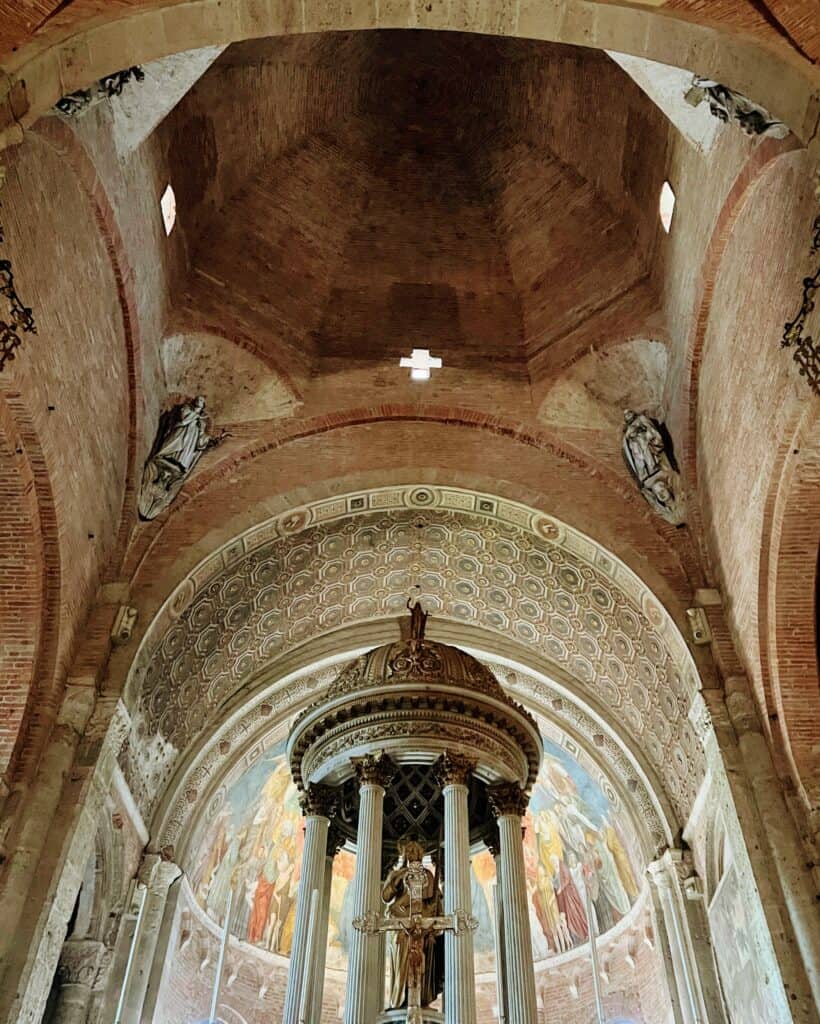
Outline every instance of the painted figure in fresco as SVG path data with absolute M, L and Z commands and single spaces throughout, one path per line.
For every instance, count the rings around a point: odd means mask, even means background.
M 278 873 L 276 846 L 272 842 L 266 859 L 257 879 L 254 894 L 251 914 L 249 919 L 247 931 L 247 940 L 252 943 L 259 943 L 263 941 L 269 918 L 270 908 Z
M 413 839 L 404 839 L 399 844 L 400 859 L 398 865 L 391 870 L 382 888 L 382 899 L 388 906 L 388 916 L 395 918 L 410 917 L 410 891 L 405 882 L 411 864 L 422 861 L 424 853 L 423 847 Z M 387 948 L 390 971 L 390 988 L 389 1009 L 402 1008 L 407 1006 L 411 943 L 407 934 L 399 930 L 387 932 Z M 428 1006 L 437 998 L 443 987 L 443 972 L 440 958 L 436 956 L 436 934 L 431 930 L 424 937 L 424 972 L 421 988 L 421 1006 Z M 442 902 L 438 884 L 432 871 L 423 867 L 426 876 L 422 896 L 421 914 L 425 917 L 438 917 L 442 915 Z
M 245 832 L 233 836 L 230 840 L 226 854 L 217 867 L 215 871 L 207 892 L 207 910 L 216 920 L 220 921 L 227 905 L 228 895 L 233 886 L 234 880 L 234 875 L 239 859 L 242 843 L 245 837 Z

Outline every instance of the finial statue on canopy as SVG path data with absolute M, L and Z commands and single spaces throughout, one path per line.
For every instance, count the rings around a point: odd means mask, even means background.
M 411 641 L 424 641 L 427 618 L 429 613 L 425 612 L 418 598 L 411 604 L 412 599 L 408 598 L 407 607 L 410 612 L 410 637 Z

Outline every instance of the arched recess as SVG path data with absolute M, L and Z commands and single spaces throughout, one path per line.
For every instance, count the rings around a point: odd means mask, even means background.
M 322 658 L 347 656 L 353 648 L 345 630 L 356 623 L 363 631 L 358 646 L 373 645 L 394 630 L 416 576 L 445 638 L 535 669 L 573 692 L 631 746 L 635 761 L 663 778 L 663 790 L 682 821 L 694 799 L 704 766 L 702 749 L 690 715 L 698 684 L 697 672 L 680 633 L 657 599 L 622 562 L 561 521 L 496 496 L 437 486 L 402 486 L 326 499 L 269 520 L 206 559 L 175 589 L 145 634 L 127 683 L 127 698 L 133 709 L 132 741 L 126 758 L 129 783 L 146 819 L 155 809 L 185 752 L 205 741 L 223 714 L 269 687 L 271 672 L 281 681 Z
M 722 81 L 763 104 L 808 142 L 814 129 L 812 92 L 818 82 L 815 69 L 795 50 L 775 42 L 759 41 L 716 20 L 702 25 L 681 11 L 576 0 L 566 0 L 561 5 L 499 8 L 490 3 L 454 7 L 407 2 L 385 8 L 330 8 L 321 0 L 306 4 L 258 5 L 249 0 L 204 0 L 179 6 L 150 0 L 139 11 L 131 8 L 95 17 L 89 25 L 72 24 L 10 54 L 5 62 L 3 142 L 19 140 L 21 129 L 30 125 L 65 93 L 82 88 L 109 72 L 192 48 L 226 44 L 242 39 L 296 32 L 405 27 L 469 31 L 535 38 L 616 51 L 698 71 Z

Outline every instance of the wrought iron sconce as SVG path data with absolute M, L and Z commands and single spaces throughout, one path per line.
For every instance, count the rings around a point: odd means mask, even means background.
M 56 103 L 56 107 L 60 112 L 69 116 L 76 116 L 93 104 L 103 99 L 110 98 L 121 95 L 126 84 L 133 80 L 140 83 L 145 79 L 145 74 L 142 68 L 138 66 L 131 67 L 105 76 L 89 89 L 78 90 L 63 97 Z
M 805 377 L 815 394 L 820 394 L 820 350 L 817 343 L 811 335 L 804 334 L 806 322 L 816 304 L 814 297 L 820 286 L 820 265 L 812 276 L 804 278 L 802 300 L 800 308 L 794 319 L 785 324 L 781 347 L 786 348 L 794 348 L 793 359 L 797 364 L 800 375 Z M 820 215 L 814 221 L 812 230 L 813 236 L 810 252 L 814 257 L 820 251 Z

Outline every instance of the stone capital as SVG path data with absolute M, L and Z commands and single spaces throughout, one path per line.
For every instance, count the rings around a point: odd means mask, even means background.
M 320 783 L 316 783 L 309 786 L 298 798 L 304 817 L 324 817 L 330 819 L 334 814 L 338 804 L 338 794 L 335 788 Z
M 103 942 L 92 940 L 68 940 L 62 945 L 57 971 L 61 985 L 83 985 L 90 988 L 94 985 L 105 948 Z
M 375 754 L 352 758 L 351 763 L 361 786 L 368 785 L 377 785 L 384 788 L 390 783 L 396 772 L 396 765 L 389 756 L 381 750 Z
M 457 785 L 468 786 L 470 778 L 477 765 L 474 761 L 462 755 L 447 752 L 439 757 L 434 766 L 435 776 L 441 788 L 451 785 Z
M 527 809 L 528 799 L 518 783 L 502 783 L 487 788 L 487 792 L 492 810 L 496 817 L 513 816 L 522 817 Z
M 167 848 L 161 853 L 144 853 L 137 875 L 137 881 L 151 892 L 161 892 L 168 889 L 182 873 L 180 867 L 167 857 Z

